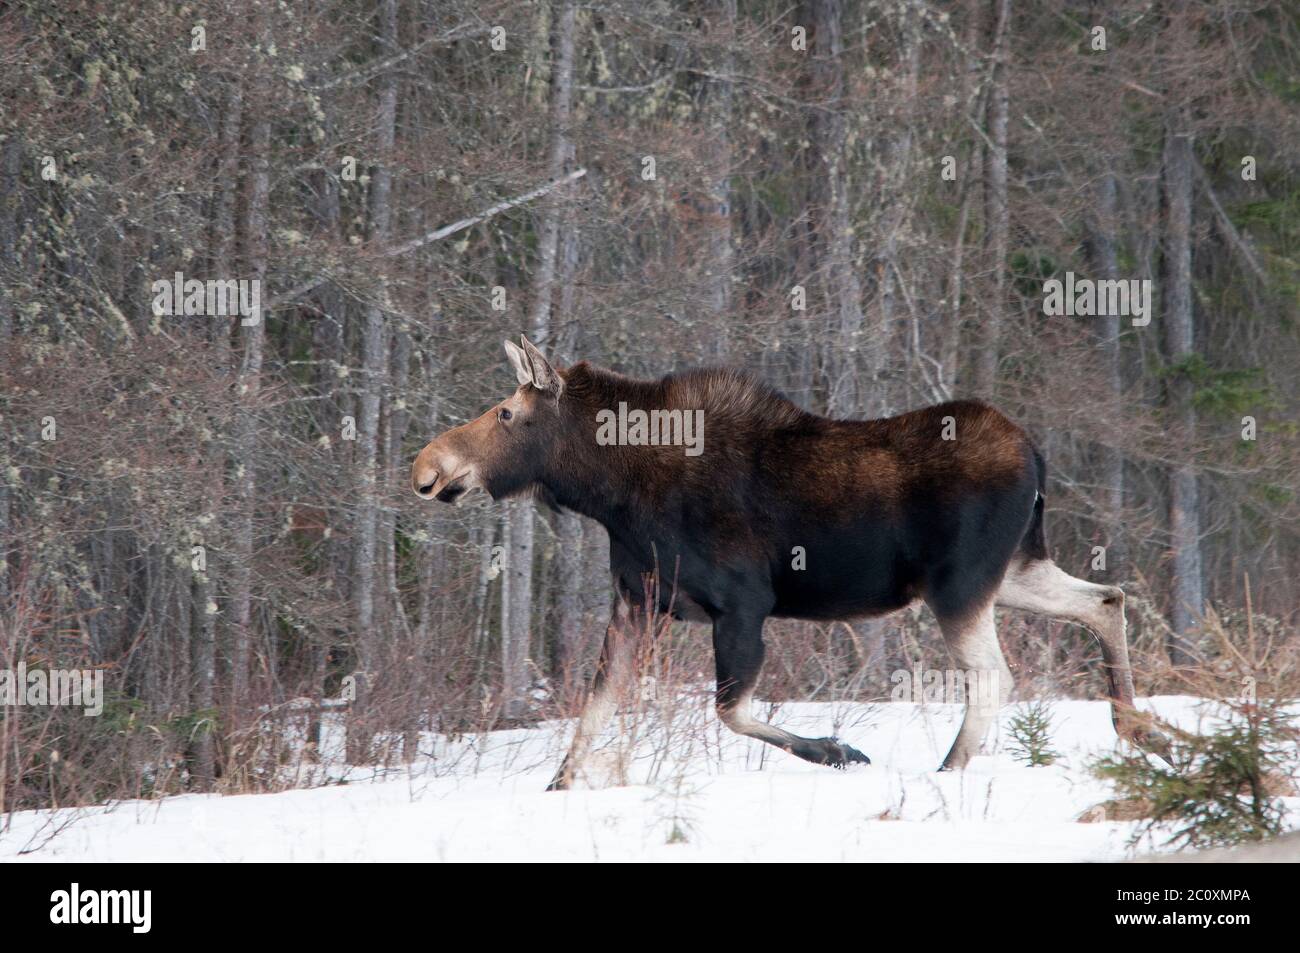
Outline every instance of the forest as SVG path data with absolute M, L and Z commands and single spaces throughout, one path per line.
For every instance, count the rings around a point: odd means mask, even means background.
M 1071 574 L 1125 589 L 1139 695 L 1191 693 L 1194 676 L 1246 668 L 1260 691 L 1297 692 L 1300 573 L 1300 334 L 1300 6 L 1283 0 L 795 0 L 194 0 L 16 0 L 0 8 L 0 667 L 101 672 L 103 714 L 58 707 L 0 709 L 0 813 L 193 791 L 254 792 L 315 783 L 284 767 L 321 761 L 332 718 L 345 726 L 347 764 L 385 766 L 416 758 L 424 731 L 456 736 L 572 716 L 586 691 L 609 611 L 608 540 L 601 526 L 525 499 L 498 504 L 479 493 L 450 508 L 411 493 L 411 460 L 434 435 L 477 416 L 516 387 L 501 344 L 524 334 L 560 367 L 581 360 L 644 379 L 707 364 L 744 368 L 819 415 L 878 418 L 961 396 L 988 399 L 1032 434 L 1048 463 L 1047 519 L 1053 558 Z M 932 617 L 920 610 L 851 624 L 771 621 L 760 698 L 774 703 L 889 699 L 893 672 L 947 664 Z M 1022 697 L 1104 697 L 1098 648 L 1077 627 L 1004 613 L 999 630 Z M 685 685 L 712 678 L 707 631 L 675 623 L 652 663 Z

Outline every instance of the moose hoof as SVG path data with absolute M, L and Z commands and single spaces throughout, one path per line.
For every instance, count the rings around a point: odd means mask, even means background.
M 822 763 L 827 764 L 839 770 L 844 770 L 849 764 L 870 764 L 871 762 L 868 756 L 854 748 L 833 738 L 818 739 L 824 747 L 825 757 Z
M 562 767 L 545 789 L 547 792 L 556 791 L 565 791 L 570 789 L 570 778 L 567 770 L 567 766 Z
M 979 751 L 973 752 L 953 746 L 938 769 L 939 773 L 946 773 L 965 770 L 971 759 Z
M 1114 720 L 1117 735 L 1123 740 L 1143 751 L 1160 757 L 1169 762 L 1172 756 L 1172 741 L 1170 737 L 1151 725 L 1151 719 L 1133 717 L 1125 718 L 1121 717 Z

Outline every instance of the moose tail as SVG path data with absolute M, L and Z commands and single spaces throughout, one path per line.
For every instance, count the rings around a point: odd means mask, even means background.
M 1045 560 L 1049 558 L 1045 539 L 1044 514 L 1046 479 L 1046 464 L 1041 453 L 1036 447 L 1032 449 L 1036 474 L 1036 494 L 1030 521 L 1020 544 L 1020 551 L 1030 558 L 1036 560 Z

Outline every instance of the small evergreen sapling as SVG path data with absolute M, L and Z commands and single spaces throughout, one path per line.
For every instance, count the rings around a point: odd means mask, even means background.
M 1030 703 L 1012 718 L 1009 725 L 1011 741 L 1008 747 L 1013 757 L 1031 767 L 1051 765 L 1059 758 L 1059 754 L 1051 746 L 1051 705 L 1041 698 Z
M 1230 846 L 1277 836 L 1284 828 L 1285 807 L 1278 796 L 1295 791 L 1289 776 L 1297 747 L 1297 730 L 1284 704 L 1262 699 L 1258 702 L 1226 702 L 1228 713 L 1219 727 L 1205 734 L 1176 731 L 1169 765 L 1140 753 L 1106 756 L 1093 764 L 1094 773 L 1114 784 L 1117 798 L 1148 803 L 1150 815 L 1134 834 L 1135 843 L 1149 832 L 1168 832 L 1167 846 L 1198 849 Z

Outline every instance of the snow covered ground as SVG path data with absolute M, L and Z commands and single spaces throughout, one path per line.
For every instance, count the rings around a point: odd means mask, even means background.
M 569 735 L 569 723 L 550 723 L 535 729 L 494 732 L 453 742 L 427 735 L 421 748 L 432 755 L 387 774 L 351 769 L 342 783 L 284 793 L 228 797 L 194 795 L 81 810 L 17 813 L 0 840 L 1 861 L 904 861 L 1105 861 L 1128 857 L 1128 823 L 1079 823 L 1078 816 L 1110 795 L 1085 769 L 1087 759 L 1116 745 L 1107 705 L 1102 701 L 1060 701 L 1053 705 L 1053 743 L 1064 759 L 1051 767 L 1023 767 L 1005 752 L 1006 727 L 1017 706 L 1004 708 L 997 731 L 966 772 L 940 774 L 934 771 L 955 733 L 962 711 L 957 705 L 786 704 L 772 720 L 804 735 L 834 734 L 870 755 L 874 764 L 841 772 L 805 763 L 772 748 L 729 734 L 700 704 L 690 704 L 665 727 L 644 718 L 625 771 L 635 783 L 560 793 L 543 792 Z M 1139 704 L 1189 728 L 1207 715 L 1199 699 L 1159 696 Z M 597 774 L 618 777 L 618 743 L 613 732 L 595 761 Z M 1300 797 L 1288 800 L 1293 826 L 1300 823 Z

